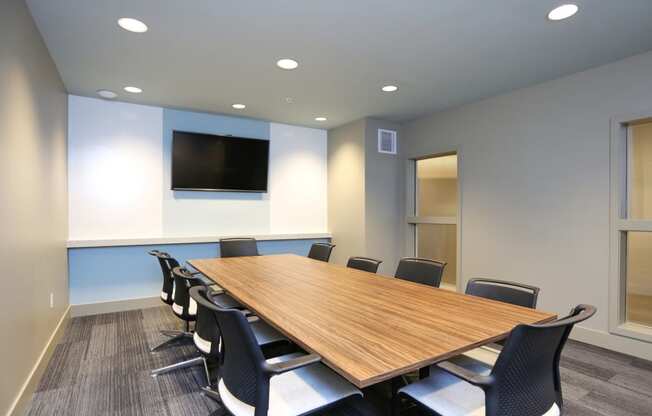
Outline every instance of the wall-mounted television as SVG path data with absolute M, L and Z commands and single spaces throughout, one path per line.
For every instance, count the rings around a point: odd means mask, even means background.
M 173 135 L 172 156 L 172 178 L 171 182 L 173 190 L 216 191 L 231 192 L 267 192 L 268 180 L 269 148 L 269 141 L 266 140 L 175 131 Z

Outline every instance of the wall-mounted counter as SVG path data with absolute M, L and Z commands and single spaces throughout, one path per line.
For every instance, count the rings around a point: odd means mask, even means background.
M 219 256 L 218 240 L 233 235 L 226 236 L 171 237 L 69 240 L 68 247 L 70 302 L 73 306 L 72 313 L 76 316 L 163 305 L 158 299 L 161 288 L 161 273 L 157 260 L 146 253 L 150 250 L 157 249 L 168 252 L 182 264 L 192 258 L 209 258 Z M 316 242 L 328 242 L 332 236 L 327 233 L 308 233 L 304 234 L 270 234 L 249 236 L 257 239 L 260 254 L 293 253 L 306 256 L 311 245 Z

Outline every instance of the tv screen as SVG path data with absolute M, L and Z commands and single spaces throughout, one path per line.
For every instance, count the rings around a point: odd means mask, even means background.
M 175 131 L 173 135 L 172 158 L 172 190 L 186 190 L 248 192 L 267 192 L 269 148 L 269 140 L 264 140 Z

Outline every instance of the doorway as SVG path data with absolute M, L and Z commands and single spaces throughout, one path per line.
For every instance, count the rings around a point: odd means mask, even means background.
M 454 153 L 416 160 L 414 203 L 415 215 L 413 223 L 415 227 L 415 253 L 417 257 L 432 259 L 446 262 L 441 284 L 442 289 L 457 290 L 458 284 L 458 220 L 459 216 L 458 155 Z

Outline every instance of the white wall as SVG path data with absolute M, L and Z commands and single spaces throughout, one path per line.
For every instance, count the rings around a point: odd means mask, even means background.
M 616 346 L 633 353 L 645 351 L 651 356 L 649 344 L 608 335 L 610 183 L 610 119 L 615 116 L 652 109 L 652 53 L 647 53 L 557 80 L 420 119 L 406 125 L 404 131 L 404 149 L 408 158 L 460 150 L 460 190 L 462 198 L 461 263 L 462 278 L 491 277 L 528 283 L 541 287 L 540 308 L 564 314 L 577 303 L 589 303 L 597 306 L 599 314 L 581 326 L 591 330 L 593 340 L 606 346 Z
M 326 131 L 279 124 L 268 126 L 265 122 L 201 113 L 184 112 L 84 97 L 70 96 L 69 122 L 70 126 L 69 140 L 70 240 L 151 237 L 286 233 L 319 233 L 327 231 L 326 152 Z M 249 123 L 262 124 L 270 142 L 269 194 L 186 192 L 170 191 L 169 144 L 164 130 L 171 124 L 190 131 L 219 133 L 215 128 L 223 127 L 222 133 L 229 133 L 233 126 Z
M 73 240 L 104 238 L 126 238 L 148 236 L 161 236 L 162 226 L 162 113 L 162 108 L 106 101 L 69 95 L 68 175 L 69 187 L 69 238 Z
M 309 231 L 322 232 L 327 230 L 327 130 L 272 123 L 270 127 L 271 144 L 270 149 L 270 169 L 272 173 L 269 184 L 271 196 L 270 213 L 271 233 L 285 234 L 298 233 Z

